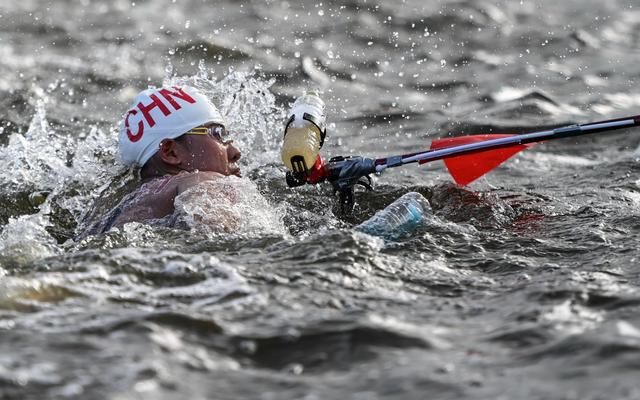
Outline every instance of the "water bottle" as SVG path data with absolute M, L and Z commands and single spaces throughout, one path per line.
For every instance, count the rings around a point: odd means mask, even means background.
M 378 212 L 372 217 L 355 228 L 360 231 L 374 236 L 378 236 L 387 239 L 392 239 L 409 232 L 419 226 L 424 217 L 425 212 L 431 209 L 426 198 L 419 193 L 415 192 L 408 192 L 396 200 L 384 209 Z
M 310 171 L 316 161 L 320 149 L 324 141 L 325 132 L 325 104 L 316 91 L 309 91 L 295 101 L 290 112 L 287 124 L 285 128 L 284 141 L 281 154 L 283 162 L 288 169 L 298 174 L 302 174 Z

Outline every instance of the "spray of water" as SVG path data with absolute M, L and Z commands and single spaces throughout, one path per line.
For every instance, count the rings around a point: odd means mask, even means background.
M 72 176 L 72 171 L 66 162 L 67 158 L 68 139 L 58 135 L 52 130 L 46 118 L 45 106 L 49 100 L 42 92 L 38 92 L 35 108 L 35 112 L 27 132 L 11 134 L 7 146 L 0 149 L 0 162 L 5 167 L 0 176 L 0 184 L 4 193 L 9 196 L 24 192 L 45 193 L 60 191 L 67 179 Z M 51 224 L 49 216 L 53 196 L 49 195 L 40 206 L 39 211 L 32 215 L 22 215 L 10 218 L 0 234 L 0 258 L 3 264 L 22 265 L 36 259 L 56 254 L 59 250 L 55 240 L 46 230 Z
M 55 240 L 45 229 L 51 224 L 48 215 L 50 210 L 48 203 L 45 203 L 37 214 L 31 215 L 23 215 L 16 218 L 10 218 L 9 222 L 5 225 L 0 235 L 0 264 L 5 265 L 21 266 L 38 259 L 54 255 L 60 253 L 61 249 Z
M 12 216 L 1 230 L 1 250 L 4 258 L 22 264 L 58 253 L 62 249 L 47 231 L 54 223 L 52 213 L 69 212 L 77 224 L 84 219 L 95 201 L 124 169 L 117 156 L 117 135 L 115 128 L 107 132 L 95 126 L 89 126 L 77 136 L 72 137 L 56 131 L 47 119 L 47 108 L 56 106 L 49 89 L 45 90 L 34 87 L 32 91 L 35 111 L 27 131 L 14 133 L 9 138 L 7 145 L 0 148 L 0 161 L 5 167 L 0 174 L 1 193 L 10 198 L 21 196 L 43 197 L 36 214 L 30 215 L 8 214 Z M 275 98 L 269 90 L 274 81 L 260 78 L 251 73 L 230 70 L 221 80 L 216 80 L 201 61 L 197 75 L 184 77 L 173 76 L 173 68 L 168 67 L 163 85 L 187 84 L 199 88 L 217 104 L 226 117 L 234 140 L 243 153 L 242 168 L 247 172 L 265 164 L 276 162 L 279 143 L 278 137 L 285 112 L 276 106 Z M 282 211 L 269 205 L 249 179 L 230 178 L 224 181 L 225 190 L 235 185 L 237 205 L 229 201 L 198 199 L 196 193 L 204 196 L 211 195 L 214 188 L 198 187 L 178 200 L 182 223 L 192 228 L 201 220 L 210 232 L 231 231 L 243 233 L 283 233 Z M 224 208 L 234 223 L 213 227 L 209 213 L 220 216 Z
M 231 234 L 246 236 L 255 236 L 269 234 L 283 235 L 286 231 L 282 220 L 284 212 L 282 207 L 276 208 L 268 203 L 258 190 L 254 183 L 246 179 L 232 176 L 213 181 L 205 181 L 179 195 L 175 201 L 175 214 L 179 224 L 185 225 L 190 228 L 204 229 L 208 234 Z
M 52 212 L 69 212 L 78 222 L 95 196 L 99 193 L 97 183 L 108 180 L 118 167 L 115 155 L 115 141 L 112 134 L 106 133 L 96 127 L 89 127 L 87 133 L 82 133 L 77 137 L 65 136 L 53 129 L 47 118 L 46 108 L 56 105 L 49 96 L 50 92 L 33 87 L 35 111 L 27 131 L 12 133 L 6 146 L 0 148 L 0 162 L 5 167 L 0 174 L 0 183 L 3 197 L 14 198 L 27 193 L 38 211 L 31 215 L 13 215 L 2 229 L 0 248 L 4 261 L 16 264 L 23 264 L 58 253 L 62 250 L 47 230 L 52 224 Z
M 285 117 L 285 111 L 277 106 L 275 97 L 269 89 L 276 81 L 272 79 L 266 80 L 256 76 L 254 72 L 243 72 L 230 69 L 222 79 L 218 80 L 208 71 L 202 60 L 199 65 L 199 71 L 196 75 L 187 77 L 180 77 L 172 75 L 174 69 L 169 66 L 166 70 L 167 75 L 162 85 L 189 85 L 199 89 L 217 105 L 227 121 L 229 130 L 235 143 L 243 153 L 242 165 L 247 169 L 254 169 L 259 166 L 269 163 L 277 162 L 281 141 L 281 134 Z
M 45 107 L 48 102 L 46 95 L 36 99 L 35 113 L 26 133 L 13 133 L 9 138 L 8 145 L 0 150 L 0 162 L 3 166 L 3 171 L 0 175 L 0 183 L 5 191 L 14 192 L 32 190 L 41 190 L 50 191 L 60 186 L 68 177 L 72 176 L 72 171 L 67 162 L 67 149 L 70 148 L 68 139 L 55 133 L 51 128 L 46 118 L 46 111 Z

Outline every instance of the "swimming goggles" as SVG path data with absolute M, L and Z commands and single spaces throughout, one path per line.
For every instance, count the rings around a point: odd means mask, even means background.
M 228 132 L 223 126 L 219 125 L 213 125 L 208 127 L 197 127 L 192 129 L 185 133 L 185 135 L 207 135 L 220 142 L 224 144 L 228 144 L 232 142 L 232 140 L 228 140 Z

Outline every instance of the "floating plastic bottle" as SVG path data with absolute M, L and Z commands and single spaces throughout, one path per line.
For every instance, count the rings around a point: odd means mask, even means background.
M 426 198 L 419 193 L 415 192 L 408 192 L 396 200 L 384 209 L 378 212 L 372 217 L 355 228 L 360 231 L 374 236 L 378 236 L 387 239 L 393 239 L 410 232 L 419 226 L 423 219 L 426 211 L 430 210 L 429 204 Z
M 283 162 L 287 168 L 295 173 L 306 173 L 312 168 L 316 161 L 320 149 L 324 141 L 325 131 L 325 104 L 316 91 L 309 91 L 295 101 L 289 114 L 287 125 L 285 128 L 284 140 L 281 154 Z

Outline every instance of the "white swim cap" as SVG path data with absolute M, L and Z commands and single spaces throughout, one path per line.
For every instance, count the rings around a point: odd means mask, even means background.
M 159 88 L 147 89 L 138 94 L 132 105 L 131 109 L 126 112 L 119 124 L 119 148 L 122 161 L 127 165 L 135 163 L 142 166 L 157 152 L 162 140 L 177 138 L 193 128 L 210 123 L 225 125 L 224 119 L 216 107 L 199 91 L 192 87 L 185 86 L 181 87 L 174 86 Z

